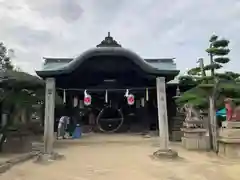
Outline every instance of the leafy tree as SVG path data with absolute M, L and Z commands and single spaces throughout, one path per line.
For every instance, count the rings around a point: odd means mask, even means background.
M 0 150 L 5 139 L 7 135 L 8 130 L 10 126 L 14 125 L 14 120 L 19 121 L 22 117 L 26 117 L 28 111 L 32 105 L 44 100 L 44 81 L 35 76 L 33 76 L 27 73 L 19 71 L 13 66 L 11 59 L 11 52 L 13 55 L 14 51 L 6 48 L 6 46 L 2 43 L 0 43 L 0 101 L 1 113 L 6 112 L 8 115 L 8 119 L 7 124 L 2 128 L 0 124 Z
M 228 47 L 229 41 L 225 39 L 220 39 L 218 36 L 214 35 L 209 39 L 209 47 L 205 50 L 209 54 L 210 60 L 209 64 L 204 65 L 204 60 L 202 59 L 199 60 L 200 66 L 192 69 L 188 71 L 188 75 L 197 83 L 196 87 L 186 92 L 179 98 L 175 101 L 179 104 L 189 103 L 199 108 L 209 109 L 210 116 L 209 117 L 209 134 L 211 141 L 211 146 L 217 153 L 218 149 L 217 142 L 218 133 L 216 115 L 215 113 L 217 109 L 224 107 L 224 99 L 227 97 L 240 97 L 240 87 L 238 83 L 240 74 L 232 72 L 218 73 L 217 70 L 222 68 L 224 64 L 228 63 L 230 60 L 227 56 L 231 50 Z
M 30 119 L 27 112 L 31 110 L 32 106 L 37 104 L 42 106 L 42 111 L 44 106 L 45 92 L 45 82 L 41 79 L 37 77 L 24 72 L 18 67 L 14 67 L 12 63 L 10 54 L 15 52 L 10 49 L 10 50 L 5 47 L 3 43 L 0 43 L 0 64 L 1 68 L 0 69 L 0 109 L 10 115 L 9 116 L 7 123 L 3 128 L 0 122 L 0 152 L 2 147 L 2 146 L 7 134 L 10 127 L 16 129 L 17 129 L 21 119 L 23 118 Z M 56 102 L 57 106 L 62 105 L 62 99 L 56 94 Z M 26 114 L 23 116 L 21 115 Z
M 217 108 L 223 107 L 223 99 L 227 96 L 231 95 L 232 96 L 236 96 L 240 95 L 239 93 L 240 87 L 237 83 L 240 79 L 239 80 L 240 74 L 228 71 L 223 73 L 218 73 L 217 70 L 222 68 L 224 64 L 228 63 L 230 60 L 227 56 L 231 50 L 228 47 L 230 41 L 224 39 L 220 39 L 218 36 L 214 35 L 209 39 L 209 48 L 206 49 L 206 52 L 209 54 L 210 60 L 209 64 L 204 65 L 204 59 L 199 59 L 199 67 L 192 68 L 188 71 L 188 75 L 180 77 L 180 84 L 185 84 L 187 85 L 195 83 L 196 86 L 192 89 L 182 94 L 180 98 L 176 99 L 176 102 L 181 105 L 187 103 L 187 102 L 192 104 L 196 107 L 203 108 L 207 109 L 209 105 L 207 97 L 211 95 L 215 97 L 216 103 Z
M 210 70 L 211 72 L 211 77 L 214 78 L 215 76 L 216 75 L 220 78 L 224 78 L 224 74 L 219 74 L 215 74 L 216 70 L 222 68 L 224 64 L 228 63 L 231 60 L 226 56 L 229 54 L 230 50 L 228 47 L 230 41 L 225 39 L 219 39 L 219 37 L 215 35 L 214 35 L 210 38 L 209 43 L 209 48 L 205 51 L 209 54 L 210 58 L 210 64 L 207 65 L 203 68 L 206 70 Z

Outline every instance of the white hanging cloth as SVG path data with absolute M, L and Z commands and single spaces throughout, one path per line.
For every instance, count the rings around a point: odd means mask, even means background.
M 63 103 L 66 104 L 66 90 L 64 88 L 63 93 Z
M 74 97 L 73 102 L 73 106 L 76 107 L 78 106 L 78 97 Z
M 79 100 L 79 108 L 82 109 L 84 108 L 84 101 L 83 100 Z
M 146 89 L 146 101 L 150 100 L 149 99 L 149 92 L 147 87 Z
M 108 103 L 108 91 L 106 89 L 105 94 L 105 103 Z
M 143 98 L 141 98 L 141 107 L 144 107 L 145 105 L 145 99 Z
M 129 95 L 129 90 L 127 89 L 125 93 L 124 97 L 128 97 Z

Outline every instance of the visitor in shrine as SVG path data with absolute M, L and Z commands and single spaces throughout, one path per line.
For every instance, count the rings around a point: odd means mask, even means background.
M 69 123 L 69 117 L 67 116 L 62 116 L 59 121 L 58 126 L 58 136 L 57 134 L 58 138 L 59 139 L 65 139 L 65 135 L 67 127 Z

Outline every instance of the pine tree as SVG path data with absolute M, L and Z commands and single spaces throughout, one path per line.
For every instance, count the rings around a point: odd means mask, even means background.
M 214 79 L 215 75 L 219 78 L 226 78 L 227 76 L 222 75 L 224 74 L 216 74 L 216 70 L 220 69 L 222 68 L 224 64 L 228 63 L 231 60 L 226 56 L 229 54 L 230 50 L 228 47 L 230 41 L 225 39 L 219 39 L 219 37 L 215 35 L 214 35 L 210 38 L 209 43 L 209 48 L 205 51 L 209 54 L 210 58 L 210 64 L 205 66 L 204 69 L 205 70 L 209 70 L 211 71 L 211 75 L 210 76 L 212 80 Z
M 209 103 L 206 97 L 212 95 L 216 98 L 216 107 L 219 108 L 223 107 L 223 99 L 227 96 L 239 97 L 240 86 L 235 82 L 239 81 L 240 74 L 229 71 L 222 73 L 218 73 L 217 71 L 222 68 L 224 64 L 226 64 L 231 61 L 227 56 L 231 50 L 228 47 L 230 41 L 225 39 L 221 39 L 214 35 L 209 39 L 209 48 L 206 49 L 206 52 L 209 54 L 210 60 L 208 65 L 204 65 L 204 59 L 198 59 L 199 67 L 192 68 L 188 71 L 186 76 L 182 76 L 179 78 L 180 84 L 189 85 L 196 84 L 196 87 L 182 94 L 182 96 L 175 101 L 179 104 L 190 103 L 197 107 L 206 109 L 209 107 Z
M 225 39 L 220 39 L 218 36 L 214 35 L 209 39 L 209 48 L 206 49 L 206 51 L 209 55 L 210 59 L 209 64 L 205 66 L 204 64 L 204 60 L 202 59 L 199 60 L 200 66 L 192 69 L 188 71 L 188 75 L 197 83 L 196 87 L 186 92 L 175 101 L 180 104 L 190 103 L 196 107 L 200 107 L 209 110 L 209 134 L 211 141 L 211 146 L 214 151 L 218 152 L 217 143 L 218 131 L 216 115 L 216 109 L 224 107 L 224 99 L 227 97 L 240 97 L 240 86 L 236 83 L 239 78 L 240 74 L 229 71 L 224 73 L 218 73 L 217 71 L 222 68 L 224 64 L 230 62 L 230 60 L 227 56 L 231 50 L 228 47 L 230 41 Z

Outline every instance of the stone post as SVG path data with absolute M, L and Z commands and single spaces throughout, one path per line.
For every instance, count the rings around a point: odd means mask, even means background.
M 55 79 L 53 78 L 47 78 L 46 81 L 45 101 L 45 109 L 44 128 L 44 154 L 52 154 L 53 152 L 54 134 L 54 120 L 55 102 Z
M 168 119 L 166 103 L 166 95 L 165 78 L 163 77 L 159 77 L 156 79 L 157 91 L 157 97 L 158 115 L 159 128 L 160 144 L 160 148 L 163 150 L 168 150 L 169 148 L 169 140 L 168 123 Z
M 168 122 L 167 108 L 166 99 L 166 87 L 165 78 L 163 77 L 157 77 L 156 82 L 157 96 L 158 114 L 159 129 L 160 143 L 160 149 L 152 154 L 158 158 L 174 158 L 178 157 L 178 153 L 170 149 L 169 148 L 169 141 Z
M 55 104 L 55 95 L 56 91 L 55 84 L 55 78 L 47 78 L 46 80 L 45 99 L 45 107 L 44 126 L 44 145 L 43 152 L 39 154 L 38 158 L 37 158 L 36 162 L 41 163 L 45 163 L 52 162 L 52 160 L 59 160 L 63 158 L 64 156 L 57 153 L 53 151 L 53 146 L 55 137 L 54 136 L 54 126 L 55 118 L 54 120 Z

